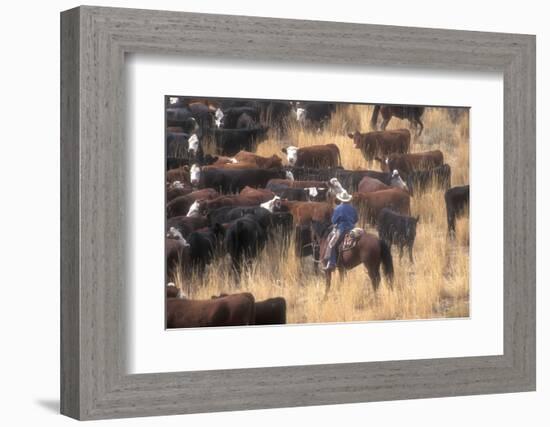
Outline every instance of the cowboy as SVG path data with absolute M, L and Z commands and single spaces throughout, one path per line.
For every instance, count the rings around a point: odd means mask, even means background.
M 323 269 L 323 270 L 328 271 L 335 269 L 337 258 L 337 251 L 338 247 L 347 233 L 353 229 L 358 220 L 358 216 L 354 207 L 350 204 L 352 197 L 348 192 L 344 190 L 335 197 L 341 202 L 334 210 L 332 217 L 332 224 L 335 229 L 335 233 L 329 241 L 327 248 L 327 252 L 330 251 L 329 261 Z

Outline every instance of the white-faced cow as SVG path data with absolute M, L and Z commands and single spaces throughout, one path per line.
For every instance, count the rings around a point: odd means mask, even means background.
M 303 147 L 290 146 L 282 149 L 282 152 L 286 154 L 288 162 L 291 166 L 300 167 L 325 168 L 332 168 L 341 166 L 341 160 L 339 148 L 334 144 L 328 144 L 324 145 L 315 145 Z

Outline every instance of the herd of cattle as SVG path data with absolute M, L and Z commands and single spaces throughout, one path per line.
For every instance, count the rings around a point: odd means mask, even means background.
M 295 121 L 307 128 L 320 129 L 327 124 L 336 109 L 336 104 L 192 99 L 168 96 L 166 107 L 167 132 L 166 137 L 166 247 L 167 281 L 166 320 L 168 328 L 286 323 L 286 301 L 280 297 L 257 302 L 250 293 L 215 296 L 210 300 L 189 300 L 172 284 L 178 280 L 194 280 L 199 286 L 207 266 L 219 259 L 229 258 L 236 282 L 245 268 L 251 265 L 272 238 L 280 238 L 287 245 L 293 244 L 298 257 L 316 256 L 311 224 L 330 224 L 337 194 L 346 191 L 353 196 L 352 202 L 363 220 L 378 229 L 378 238 L 399 248 L 401 257 L 405 248 L 412 263 L 418 217 L 411 217 L 410 202 L 412 198 L 433 187 L 441 190 L 446 206 L 449 237 L 454 235 L 456 218 L 467 210 L 469 202 L 469 185 L 451 188 L 451 169 L 440 150 L 411 153 L 411 132 L 407 129 L 349 133 L 350 143 L 369 163 L 378 162 L 381 170 L 348 170 L 343 167 L 338 146 L 331 143 L 301 147 L 281 145 L 281 156 L 262 157 L 254 153 L 256 144 L 262 140 L 271 126 L 283 132 L 288 122 Z M 400 107 L 393 114 L 423 126 L 419 107 Z M 382 112 L 384 129 L 393 111 L 389 107 L 376 106 L 375 113 Z M 216 155 L 205 154 L 205 147 Z

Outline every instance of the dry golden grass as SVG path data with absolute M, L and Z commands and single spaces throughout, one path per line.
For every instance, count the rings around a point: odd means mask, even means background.
M 410 263 L 406 252 L 400 260 L 398 248 L 392 248 L 395 272 L 394 289 L 390 290 L 384 277 L 379 291 L 374 293 L 364 267 L 359 266 L 348 272 L 343 280 L 334 274 L 329 300 L 324 301 L 324 276 L 313 274 L 311 257 L 300 259 L 295 256 L 293 246 L 278 239 L 271 241 L 249 271 L 244 273 L 238 286 L 230 273 L 229 258 L 223 258 L 208 268 L 201 287 L 197 278 L 185 283 L 179 277 L 175 282 L 190 298 L 207 299 L 216 294 L 249 291 L 259 300 L 282 295 L 287 301 L 287 323 L 316 323 L 400 319 L 422 319 L 442 317 L 467 317 L 469 313 L 469 220 L 467 216 L 457 220 L 456 240 L 448 240 L 443 190 L 432 190 L 411 200 L 412 216 L 420 215 L 414 252 L 414 263 Z M 369 131 L 372 106 L 358 105 L 341 105 L 333 116 L 332 120 L 321 132 L 306 130 L 291 122 L 284 137 L 278 131 L 270 131 L 269 138 L 258 146 L 257 153 L 261 155 L 281 154 L 281 147 L 291 144 L 298 146 L 333 143 L 339 146 L 344 167 L 348 169 L 373 168 L 353 146 L 346 134 L 357 129 L 362 132 Z M 452 122 L 444 108 L 427 108 L 423 117 L 425 128 L 420 138 L 413 135 L 412 151 L 416 152 L 437 149 L 442 150 L 452 169 L 452 186 L 469 183 L 469 143 L 468 112 L 463 112 L 456 123 Z M 409 128 L 408 122 L 393 118 L 387 129 Z M 370 232 L 376 234 L 372 227 L 361 224 Z

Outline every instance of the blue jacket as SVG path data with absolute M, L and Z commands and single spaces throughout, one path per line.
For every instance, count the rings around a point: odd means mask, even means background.
M 358 216 L 356 210 L 351 204 L 347 203 L 342 203 L 334 209 L 332 219 L 332 223 L 336 225 L 338 229 L 342 234 L 354 228 L 358 220 Z

